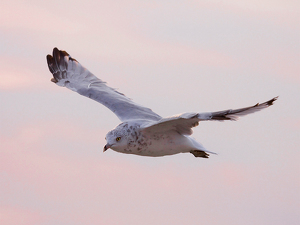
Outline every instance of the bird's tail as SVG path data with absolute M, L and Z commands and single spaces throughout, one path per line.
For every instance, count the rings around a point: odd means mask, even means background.
M 191 136 L 187 136 L 187 138 L 191 141 L 193 146 L 194 146 L 195 149 L 190 151 L 190 153 L 191 153 L 196 157 L 208 158 L 209 156 L 209 154 L 218 154 L 207 150 L 202 144 L 197 141 L 192 137 Z

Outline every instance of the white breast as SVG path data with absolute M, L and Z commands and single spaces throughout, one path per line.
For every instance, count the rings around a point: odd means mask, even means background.
M 164 133 L 148 134 L 143 134 L 140 132 L 136 132 L 136 134 L 129 137 L 126 148 L 118 149 L 117 151 L 124 153 L 140 155 L 145 156 L 158 156 L 171 155 L 183 152 L 188 152 L 193 149 L 191 141 L 185 136 L 181 135 L 174 131 Z

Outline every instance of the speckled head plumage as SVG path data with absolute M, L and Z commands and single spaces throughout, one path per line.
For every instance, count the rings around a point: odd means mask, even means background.
M 119 148 L 126 145 L 127 144 L 127 140 L 128 134 L 125 132 L 124 127 L 124 123 L 122 123 L 112 130 L 107 133 L 105 138 L 107 142 L 107 143 L 104 147 L 103 151 L 105 151 L 110 148 L 114 149 Z

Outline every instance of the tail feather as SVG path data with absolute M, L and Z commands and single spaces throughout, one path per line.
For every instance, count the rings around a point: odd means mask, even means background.
M 198 150 L 193 150 L 189 152 L 191 153 L 196 157 L 209 158 L 209 154 L 204 151 Z
M 194 137 L 188 136 L 187 137 L 191 142 L 193 146 L 194 150 L 191 150 L 190 153 L 191 153 L 196 157 L 209 158 L 209 154 L 217 154 L 217 153 L 209 151 L 200 143 L 193 138 Z

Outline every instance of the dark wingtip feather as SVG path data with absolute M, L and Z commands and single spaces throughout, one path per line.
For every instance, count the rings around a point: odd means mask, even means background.
M 76 59 L 71 57 L 69 53 L 63 50 L 59 50 L 56 46 L 53 50 L 53 56 L 56 54 L 60 56 L 59 58 L 65 58 L 63 57 L 67 56 L 69 57 L 69 61 L 70 60 L 78 62 Z
M 57 47 L 54 47 L 53 50 L 53 55 L 54 53 L 55 52 L 59 51 Z
M 53 62 L 53 57 L 51 55 L 47 55 L 46 60 L 47 58 L 47 61 L 48 67 L 51 73 L 53 74 L 55 71 L 53 67 L 54 63 Z
M 52 82 L 57 83 L 60 79 L 65 78 L 66 74 L 66 72 L 68 69 L 68 65 L 67 61 L 74 61 L 78 62 L 78 61 L 70 56 L 66 51 L 62 50 L 60 50 L 56 47 L 54 47 L 53 50 L 52 55 L 48 55 L 46 56 L 48 67 L 50 71 L 53 75 L 53 77 L 51 80 Z M 66 56 L 67 58 L 67 59 L 65 58 Z
M 58 56 L 59 55 L 59 51 L 57 47 L 54 47 L 52 53 L 53 58 L 55 59 L 57 55 Z
M 48 65 L 49 64 L 52 62 L 52 56 L 48 54 L 46 57 Z
M 66 51 L 62 50 L 60 50 L 61 55 L 65 56 L 69 56 L 69 55 Z
M 54 60 L 56 63 L 60 62 L 61 56 L 60 55 L 60 51 L 55 47 L 53 50 L 53 56 Z
M 51 80 L 52 82 L 57 83 L 60 78 L 61 69 L 59 65 L 63 63 L 63 57 L 62 57 L 60 52 L 56 46 L 53 50 L 53 55 L 48 55 L 46 56 L 48 67 L 50 71 L 53 75 L 53 78 Z
M 272 99 L 266 102 L 267 105 L 269 106 L 273 105 L 274 101 L 276 101 L 277 100 L 279 96 L 278 96 L 276 97 L 275 97 Z
M 277 100 L 279 96 L 275 97 L 268 101 L 260 104 L 258 103 L 252 107 L 256 107 L 261 105 L 265 105 L 269 106 L 273 105 L 274 101 L 276 101 Z

